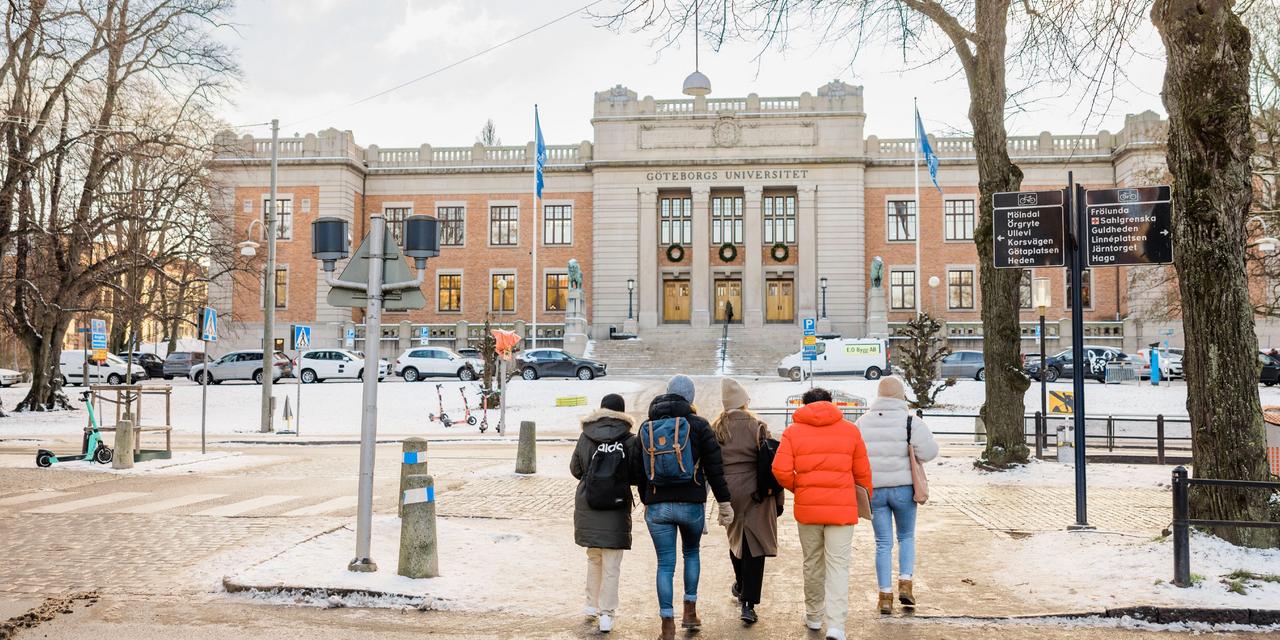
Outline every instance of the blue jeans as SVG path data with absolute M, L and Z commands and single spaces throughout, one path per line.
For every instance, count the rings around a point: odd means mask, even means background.
M 914 491 L 911 485 L 875 488 L 871 502 L 873 526 L 876 546 L 875 561 L 879 591 L 890 591 L 892 587 L 892 558 L 895 528 L 899 551 L 899 575 L 913 575 L 915 556 L 915 530 L 917 506 L 913 499 Z
M 696 602 L 700 568 L 699 547 L 705 524 L 705 504 L 685 503 L 659 503 L 646 506 L 645 520 L 655 547 L 657 558 L 656 585 L 661 618 L 674 618 L 673 597 L 673 587 L 676 559 L 676 540 L 678 531 L 680 537 L 684 561 L 684 601 Z

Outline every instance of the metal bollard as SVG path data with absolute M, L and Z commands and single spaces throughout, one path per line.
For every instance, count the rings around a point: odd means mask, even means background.
M 521 421 L 515 472 L 519 474 L 536 474 L 536 424 L 532 421 Z
M 406 478 L 410 475 L 428 473 L 427 454 L 428 442 L 423 438 L 411 437 L 402 441 L 402 463 L 400 477 L 400 493 L 401 499 L 398 506 L 398 516 L 404 517 L 404 507 L 403 496 L 407 489 Z
M 1033 435 L 1035 446 L 1035 458 L 1041 460 L 1044 458 L 1043 451 L 1044 439 L 1043 441 L 1044 423 L 1044 417 L 1038 410 L 1034 416 L 1034 431 Z
M 1187 472 L 1184 467 L 1179 466 L 1172 473 L 1173 519 L 1172 525 L 1174 556 L 1174 577 L 1173 584 L 1180 587 L 1191 587 L 1189 548 L 1189 526 L 1187 522 L 1189 518 Z
M 1157 464 L 1161 465 L 1165 465 L 1165 423 L 1163 414 L 1158 414 L 1156 418 L 1157 442 Z
M 405 477 L 406 489 L 402 492 L 400 502 L 405 507 L 402 519 L 397 574 L 411 578 L 431 578 L 439 575 L 436 523 L 436 510 L 433 477 L 425 474 L 412 474 Z
M 134 432 L 132 420 L 127 419 L 131 416 L 126 415 L 125 419 L 118 421 L 115 428 L 115 444 L 112 461 L 112 469 L 129 469 L 134 467 Z M 89 452 L 91 456 L 93 452 Z

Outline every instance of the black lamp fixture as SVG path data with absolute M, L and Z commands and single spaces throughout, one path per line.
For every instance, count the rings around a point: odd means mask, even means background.
M 440 256 L 438 228 L 438 221 L 434 216 L 420 215 L 411 215 L 404 222 L 404 253 L 415 260 L 416 269 L 424 269 L 428 258 Z
M 827 292 L 828 280 L 826 277 L 821 277 L 819 282 L 822 295 L 822 311 L 821 316 L 823 319 L 827 318 L 826 293 Z
M 628 299 L 628 315 L 627 319 L 629 320 L 633 319 L 633 294 L 636 283 L 634 279 L 627 279 Z
M 334 272 L 336 260 L 346 259 L 349 255 L 349 222 L 343 219 L 334 217 L 321 217 L 312 222 L 313 258 L 322 261 L 324 272 Z

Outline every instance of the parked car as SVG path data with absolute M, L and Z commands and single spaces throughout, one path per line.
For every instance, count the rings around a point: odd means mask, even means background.
M 862 375 L 869 380 L 875 380 L 892 371 L 890 367 L 890 348 L 887 340 L 877 339 L 832 338 L 816 340 L 816 359 L 811 363 L 803 360 L 803 349 L 783 358 L 778 365 L 778 375 L 796 381 L 802 380 L 812 370 L 812 375 Z
M 168 353 L 164 361 L 164 375 L 165 379 L 171 379 L 175 377 L 190 377 L 190 370 L 193 365 L 202 364 L 206 361 L 206 354 L 202 352 L 188 352 L 181 351 Z
M 1258 356 L 1260 369 L 1259 377 L 1259 381 L 1266 386 L 1273 386 L 1280 382 L 1280 361 L 1264 352 L 1259 352 Z
M 312 349 L 303 351 L 299 356 L 297 365 L 299 379 L 306 384 L 321 382 L 331 379 L 363 379 L 365 361 L 363 355 L 346 349 Z M 391 363 L 385 359 L 380 359 L 378 370 L 378 381 L 385 379 L 391 373 Z
M 1114 347 L 1085 345 L 1084 352 L 1085 378 L 1105 382 L 1106 367 L 1112 362 L 1130 362 L 1131 356 Z M 1026 374 L 1039 381 L 1042 369 L 1046 382 L 1053 382 L 1063 377 L 1070 377 L 1074 375 L 1073 349 L 1066 349 L 1056 354 L 1047 357 L 1045 363 L 1040 363 L 1038 359 L 1025 365 Z
M 475 358 L 466 358 L 451 349 L 443 347 L 414 347 L 404 351 L 394 362 L 394 373 L 400 376 L 407 382 L 413 382 L 434 376 L 456 377 L 464 381 L 474 380 L 483 372 L 483 361 Z
M 85 383 L 84 368 L 86 358 L 89 358 L 88 379 L 90 383 L 122 384 L 130 373 L 127 363 L 118 356 L 108 353 L 104 362 L 92 361 L 92 353 L 81 350 L 64 350 L 61 354 L 59 362 L 59 374 L 64 385 L 81 385 Z M 148 378 L 145 370 L 134 367 L 131 375 L 135 381 Z
M 1170 379 L 1183 378 L 1182 357 L 1176 354 L 1160 351 L 1158 357 L 1161 379 Z M 1152 376 L 1148 349 L 1143 349 L 1131 355 L 1131 359 L 1136 368 L 1136 372 L 1139 379 L 1148 379 Z
M 132 362 L 134 371 L 141 367 L 146 373 L 149 378 L 157 378 L 172 379 L 172 376 L 166 375 L 164 371 L 164 360 L 155 354 L 147 352 L 124 352 L 116 354 L 127 363 Z
M 0 368 L 0 387 L 6 388 L 22 381 L 23 376 L 20 372 L 9 369 Z
M 483 360 L 483 357 L 479 349 L 470 347 L 463 348 L 455 350 L 460 355 L 465 358 Z
M 261 385 L 263 378 L 263 350 L 241 350 L 230 352 L 215 360 L 190 366 L 189 378 L 202 384 L 208 375 L 208 382 L 218 384 L 230 380 L 251 380 Z M 291 361 L 279 352 L 275 352 L 271 374 L 273 381 L 284 377 L 287 366 L 291 368 Z
M 985 374 L 984 357 L 982 351 L 956 351 L 943 358 L 940 364 L 940 374 L 943 379 L 952 378 L 972 378 L 980 381 L 985 380 Z
M 589 380 L 606 375 L 606 365 L 598 361 L 572 356 L 560 349 L 547 349 L 541 348 L 522 352 L 517 355 L 516 364 L 523 379 L 534 380 L 544 377 L 575 377 L 582 380 Z

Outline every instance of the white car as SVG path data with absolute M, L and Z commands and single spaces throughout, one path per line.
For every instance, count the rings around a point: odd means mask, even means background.
M 88 369 L 89 382 L 97 384 L 122 384 L 130 374 L 135 381 L 147 379 L 147 375 L 141 367 L 135 366 L 131 368 L 123 359 L 113 354 L 108 353 L 104 362 L 92 361 L 92 354 L 81 350 L 64 350 L 61 354 L 59 364 L 60 376 L 64 385 L 84 385 L 84 367 L 86 356 L 90 358 Z
M 22 375 L 20 372 L 9 369 L 0 368 L 0 387 L 6 388 L 22 381 Z
M 331 379 L 363 379 L 364 356 L 357 352 L 344 349 L 316 349 L 306 350 L 301 353 L 297 365 L 300 380 L 306 384 L 321 382 Z M 380 359 L 378 376 L 379 382 L 391 373 L 391 363 L 385 359 Z
M 396 359 L 394 372 L 408 382 L 414 382 L 433 376 L 456 377 L 464 381 L 474 381 L 483 370 L 483 361 L 476 358 L 465 358 L 449 348 L 428 346 L 407 349 Z

